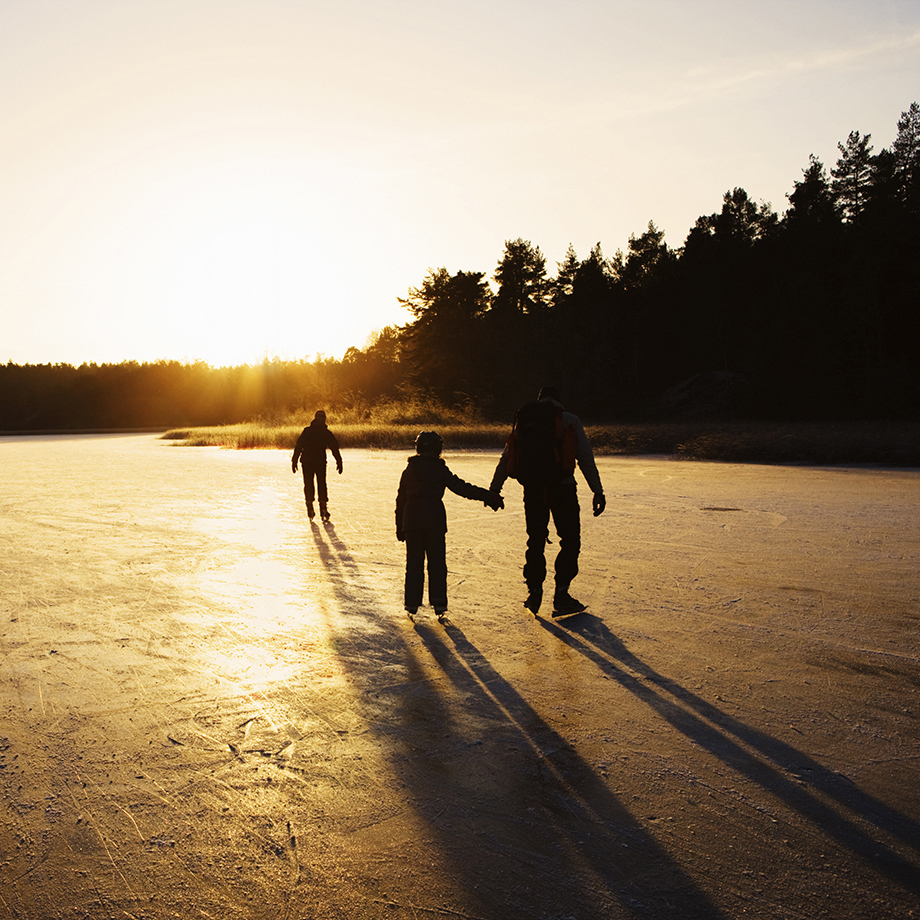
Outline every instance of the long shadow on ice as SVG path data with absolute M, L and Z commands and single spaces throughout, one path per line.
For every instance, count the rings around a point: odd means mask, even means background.
M 585 615 L 561 628 L 558 624 L 540 619 L 541 626 L 597 665 L 602 671 L 655 710 L 669 724 L 749 780 L 761 786 L 878 871 L 913 893 L 920 893 L 920 864 L 905 859 L 882 841 L 866 832 L 865 824 L 873 825 L 920 853 L 920 824 L 859 789 L 855 784 L 786 743 L 740 721 L 655 670 L 630 651 L 597 617 Z M 818 796 L 837 803 L 839 811 Z
M 470 893 L 470 907 L 485 918 L 564 917 L 591 920 L 601 917 L 720 919 L 724 916 L 706 893 L 634 818 L 565 739 L 549 726 L 456 627 L 418 622 L 414 628 L 447 679 L 431 678 L 402 638 L 398 626 L 378 613 L 382 605 L 344 543 L 331 528 L 313 528 L 313 536 L 349 628 L 343 661 L 353 685 L 363 690 L 362 706 L 371 729 L 382 743 L 395 781 L 407 788 L 409 801 L 425 823 L 439 856 L 447 862 L 459 888 Z M 397 682 L 383 675 L 397 660 L 409 678 Z
M 499 749 L 494 752 L 495 768 L 505 771 L 505 785 L 496 796 L 502 802 L 515 801 L 519 815 L 533 814 L 532 832 L 545 844 L 553 848 L 565 865 L 538 880 L 544 899 L 564 888 L 563 903 L 584 909 L 586 917 L 607 916 L 600 903 L 585 902 L 592 884 L 614 893 L 618 901 L 642 917 L 722 917 L 720 910 L 652 836 L 644 829 L 562 736 L 558 734 L 502 676 L 454 624 L 449 624 L 444 632 L 422 626 L 418 630 L 430 651 L 454 685 L 490 713 L 497 722 L 505 721 L 507 737 L 500 744 L 520 752 L 514 762 Z M 499 844 L 513 845 L 513 839 Z

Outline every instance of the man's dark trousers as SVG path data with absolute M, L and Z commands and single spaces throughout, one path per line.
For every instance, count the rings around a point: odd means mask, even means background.
M 542 486 L 524 484 L 524 504 L 526 528 L 528 537 L 523 574 L 529 590 L 541 589 L 546 575 L 545 547 L 548 535 L 548 523 L 551 515 L 560 541 L 560 548 L 555 560 L 555 593 L 564 594 L 578 572 L 578 559 L 580 551 L 580 516 L 576 484 L 573 477 L 559 483 Z
M 314 500 L 314 476 L 316 481 L 316 492 L 321 507 L 325 508 L 328 501 L 328 497 L 326 471 L 326 466 L 325 462 L 320 466 L 311 468 L 301 461 L 301 467 L 303 475 L 304 485 L 304 493 L 306 502 L 312 504 Z

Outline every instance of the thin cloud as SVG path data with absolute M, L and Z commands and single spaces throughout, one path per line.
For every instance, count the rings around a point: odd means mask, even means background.
M 906 37 L 892 37 L 876 41 L 864 47 L 847 48 L 826 52 L 820 52 L 800 60 L 790 62 L 782 69 L 787 72 L 810 72 L 839 69 L 858 61 L 884 53 L 906 50 L 920 46 L 920 31 Z
M 736 73 L 727 74 L 719 78 L 700 83 L 693 88 L 693 92 L 685 95 L 685 101 L 720 95 L 741 86 L 796 74 L 811 73 L 844 69 L 859 61 L 896 51 L 908 50 L 920 46 L 920 30 L 909 37 L 891 37 L 875 41 L 865 46 L 822 51 L 781 64 L 769 67 L 759 67 Z M 697 69 L 686 76 L 691 79 L 706 72 Z
M 619 100 L 615 114 L 609 121 L 622 121 L 664 112 L 672 112 L 722 98 L 743 89 L 779 82 L 793 76 L 845 70 L 860 62 L 865 62 L 884 54 L 907 51 L 920 47 L 920 31 L 906 37 L 888 37 L 864 46 L 821 51 L 807 56 L 765 66 L 750 67 L 733 72 L 717 65 L 692 68 L 651 92 Z

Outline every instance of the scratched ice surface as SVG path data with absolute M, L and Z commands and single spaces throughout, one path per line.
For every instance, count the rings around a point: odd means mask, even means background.
M 346 451 L 344 476 L 329 470 L 331 526 L 310 525 L 286 454 L 179 448 L 150 436 L 0 438 L 0 918 L 561 918 L 916 917 L 920 890 L 920 664 L 920 475 L 916 471 L 834 470 L 685 463 L 651 458 L 600 458 L 609 510 L 597 520 L 584 513 L 581 572 L 572 589 L 590 611 L 558 624 L 522 608 L 523 520 L 519 487 L 509 482 L 503 513 L 447 495 L 450 619 L 443 626 L 424 608 L 413 624 L 402 611 L 403 546 L 394 539 L 393 501 L 405 454 Z M 488 484 L 496 456 L 446 453 L 449 466 L 469 482 Z

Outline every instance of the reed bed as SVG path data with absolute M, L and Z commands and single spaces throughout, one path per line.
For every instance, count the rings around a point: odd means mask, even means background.
M 905 422 L 791 423 L 757 422 L 677 422 L 656 424 L 588 426 L 587 431 L 597 454 L 666 455 L 681 459 L 780 464 L 875 464 L 891 466 L 920 466 L 920 423 Z
M 445 449 L 501 449 L 508 434 L 508 426 L 492 424 L 459 425 L 379 424 L 368 423 L 362 424 L 329 424 L 342 448 L 363 448 L 387 450 L 412 450 L 417 433 L 425 428 L 437 429 L 445 444 Z M 245 423 L 234 425 L 170 430 L 161 436 L 165 439 L 176 440 L 187 446 L 213 446 L 236 449 L 277 449 L 292 450 L 304 426 L 278 425 L 266 425 L 259 423 Z
M 871 464 L 908 467 L 920 467 L 920 423 L 905 422 L 833 423 L 690 422 L 678 423 L 589 425 L 585 428 L 597 455 L 663 455 L 681 459 L 782 464 Z M 363 448 L 387 450 L 411 450 L 419 430 L 435 428 L 444 440 L 445 450 L 501 450 L 510 426 L 474 420 L 452 420 L 443 418 L 395 422 L 343 420 L 341 424 L 330 418 L 330 425 L 343 448 Z M 291 450 L 306 421 L 298 418 L 297 423 L 263 420 L 233 425 L 167 431 L 162 437 L 189 446 L 213 446 L 235 449 L 270 449 Z

